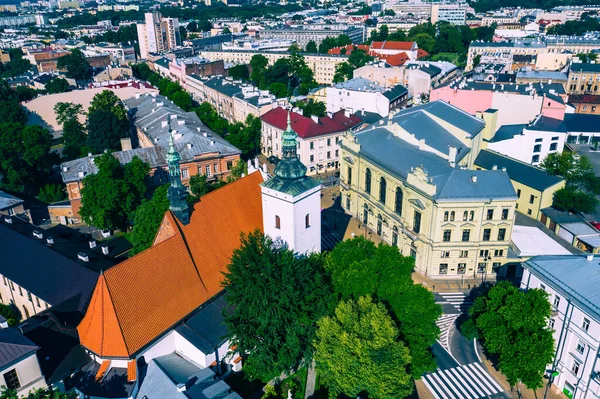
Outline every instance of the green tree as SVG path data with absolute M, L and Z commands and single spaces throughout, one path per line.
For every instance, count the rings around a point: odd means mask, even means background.
M 554 207 L 560 210 L 576 213 L 585 213 L 590 214 L 594 213 L 599 202 L 595 195 L 577 189 L 571 186 L 563 188 L 555 192 L 553 198 L 553 207 Z
M 268 65 L 268 59 L 264 56 L 260 54 L 257 54 L 252 57 L 250 61 L 251 73 L 250 77 L 254 85 L 258 85 L 262 80 L 265 70 Z
M 236 128 L 232 125 L 233 128 L 226 137 L 229 142 L 242 151 L 242 156 L 245 160 L 251 158 L 260 154 L 261 126 L 262 128 L 261 120 L 253 115 L 249 114 L 246 119 L 245 124 L 241 125 Z
M 37 97 L 37 93 L 38 94 L 36 90 L 32 88 L 23 86 L 20 86 L 15 89 L 19 102 L 26 102 L 31 100 Z
M 58 102 L 53 109 L 55 113 L 56 117 L 58 123 L 63 124 L 68 120 L 78 118 L 79 115 L 84 115 L 83 109 L 81 104 L 77 104 L 66 102 Z
M 249 76 L 248 67 L 244 64 L 239 64 L 241 65 L 236 65 L 228 69 L 228 76 L 229 76 L 236 80 L 248 80 Z
M 148 248 L 152 245 L 161 222 L 165 214 L 169 207 L 169 201 L 167 195 L 169 184 L 158 187 L 150 200 L 144 199 L 139 207 L 135 210 L 133 228 L 130 237 L 133 247 L 129 255 L 137 254 Z
M 45 89 L 49 94 L 60 93 L 66 92 L 69 91 L 69 84 L 65 78 L 58 78 L 58 77 L 51 80 L 45 85 Z
M 70 54 L 63 56 L 58 59 L 57 66 L 60 69 L 66 69 L 67 73 L 66 72 L 67 77 L 78 80 L 87 81 L 91 76 L 91 67 L 89 63 L 86 59 L 83 53 L 78 49 L 73 49 Z
M 190 190 L 195 197 L 198 198 L 210 192 L 210 186 L 207 180 L 207 175 L 196 174 L 198 175 L 193 175 L 190 179 L 189 184 Z
M 193 107 L 193 101 L 191 95 L 185 91 L 181 90 L 176 92 L 169 97 L 173 103 L 182 109 L 187 112 L 191 111 Z
M 77 118 L 66 120 L 63 126 L 62 140 L 63 144 L 63 156 L 68 160 L 72 160 L 84 156 L 89 148 L 86 146 L 87 136 L 83 125 Z
M 228 270 L 224 275 L 225 299 L 231 307 L 231 312 L 225 314 L 225 323 L 228 328 L 227 337 L 240 353 L 251 353 L 245 365 L 245 371 L 253 378 L 267 380 L 284 373 L 296 370 L 304 362 L 310 362 L 314 350 L 312 343 L 315 337 L 316 321 L 327 313 L 331 297 L 330 286 L 322 266 L 322 258 L 321 254 L 302 255 L 296 254 L 281 242 L 274 243 L 271 238 L 257 230 L 241 237 L 241 246 L 233 252 Z
M 320 117 L 322 117 L 326 115 L 326 107 L 325 103 L 319 101 L 315 101 L 311 99 L 304 105 L 303 110 L 303 115 L 309 117 L 313 115 Z
M 144 198 L 146 191 L 145 180 L 149 172 L 149 166 L 137 157 L 133 158 L 131 162 L 122 167 L 119 162 L 111 153 L 105 153 L 93 159 L 98 169 L 97 173 L 86 176 L 83 180 L 82 196 L 80 214 L 84 222 L 100 229 L 125 229 L 134 216 L 134 212 Z
M 248 175 L 248 164 L 243 159 L 239 159 L 235 164 L 231 170 L 231 172 L 230 176 L 228 180 L 229 182 L 234 181 L 240 178 L 244 175 Z
M 410 357 L 408 348 L 400 341 L 397 327 L 383 304 L 374 303 L 369 295 L 354 300 L 342 301 L 338 305 L 333 316 L 327 316 L 318 321 L 315 358 L 317 362 L 317 369 L 329 390 L 330 397 L 337 397 L 342 393 L 353 398 L 366 391 L 371 399 L 392 399 L 408 397 L 413 390 L 413 380 L 408 368 Z
M 41 188 L 38 194 L 38 199 L 43 202 L 52 203 L 60 201 L 66 199 L 66 193 L 63 185 L 59 184 L 51 184 L 49 183 Z
M 415 41 L 420 49 L 422 49 L 425 51 L 429 53 L 433 51 L 435 44 L 436 43 L 434 38 L 428 34 L 426 33 L 420 33 L 410 37 L 410 40 Z
M 5 318 L 9 326 L 14 326 L 18 325 L 21 319 L 21 315 L 17 308 L 13 305 L 0 304 L 0 315 Z
M 362 237 L 340 242 L 326 258 L 326 268 L 331 274 L 335 292 L 344 300 L 368 295 L 387 304 L 397 323 L 401 340 L 409 347 L 411 358 L 410 371 L 414 378 L 418 378 L 424 373 L 435 369 L 436 365 L 429 348 L 436 342 L 439 332 L 436 322 L 441 314 L 441 307 L 436 304 L 432 294 L 422 286 L 413 284 L 411 276 L 414 265 L 414 259 L 400 254 L 397 248 L 382 244 L 378 246 Z
M 0 175 L 4 175 L 0 186 L 9 191 L 22 192 L 26 184 L 41 181 L 50 173 L 53 160 L 50 151 L 52 136 L 47 130 L 38 125 L 26 125 L 14 123 L 0 123 Z
M 286 84 L 278 82 L 274 82 L 269 85 L 268 88 L 269 91 L 278 98 L 282 98 L 290 96 L 289 95 L 288 88 Z
M 0 63 L 0 76 L 5 78 L 17 76 L 22 74 L 26 72 L 31 68 L 31 64 L 29 60 L 23 58 L 23 51 L 19 48 L 14 48 L 9 50 L 10 61 L 4 64 Z
M 13 122 L 22 124 L 26 123 L 28 118 L 25 109 L 19 103 L 19 99 L 15 91 L 10 88 L 8 84 L 4 79 L 0 79 L 0 123 L 8 123 Z
M 0 395 L 0 399 L 65 399 L 76 399 L 77 395 L 74 393 L 62 393 L 56 390 L 49 388 L 39 388 L 38 390 L 32 391 L 26 396 L 20 397 L 15 390 L 7 389 L 3 389 Z
M 395 16 L 396 14 L 394 10 L 392 9 L 386 9 L 383 13 L 384 16 Z
M 519 381 L 534 390 L 543 386 L 543 377 L 547 364 L 551 363 L 554 353 L 554 343 L 551 330 L 548 326 L 548 320 L 551 315 L 551 307 L 548 301 L 548 295 L 543 290 L 535 289 L 527 291 L 521 291 L 506 280 L 497 284 L 486 293 L 476 299 L 469 311 L 469 318 L 463 326 L 465 331 L 475 332 L 483 345 L 489 353 L 498 357 L 498 368 L 506 377 L 511 386 L 516 386 L 519 392 Z
M 308 42 L 305 49 L 307 53 L 317 53 L 318 51 L 318 49 L 315 41 L 312 40 Z
M 105 90 L 95 95 L 88 110 L 87 128 L 88 136 L 88 144 L 97 154 L 107 149 L 120 149 L 120 138 L 126 137 L 130 137 L 130 124 L 126 109 L 118 97 L 111 90 Z

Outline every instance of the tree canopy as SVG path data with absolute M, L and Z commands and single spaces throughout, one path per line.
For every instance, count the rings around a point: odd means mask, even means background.
M 87 140 L 87 136 L 84 125 L 79 121 L 79 116 L 84 114 L 82 109 L 82 105 L 64 102 L 59 102 L 53 107 L 58 121 L 62 126 L 63 157 L 68 160 L 74 159 L 85 155 L 89 148 L 85 146 Z
M 547 293 L 539 289 L 524 291 L 520 290 L 506 280 L 495 285 L 484 294 L 478 297 L 469 311 L 470 318 L 464 323 L 462 328 L 467 336 L 478 336 L 485 349 L 491 354 L 497 356 L 498 362 L 498 369 L 506 376 L 509 383 L 514 386 L 521 382 L 529 388 L 534 390 L 543 386 L 543 377 L 547 364 L 551 363 L 554 353 L 554 344 L 552 332 L 548 326 L 548 321 L 551 315 L 551 309 Z
M 563 177 L 566 181 L 566 187 L 556 192 L 553 201 L 553 206 L 559 209 L 574 212 L 593 213 L 598 205 L 597 195 L 600 195 L 600 180 L 595 174 L 593 166 L 588 158 L 573 152 L 565 151 L 561 153 L 553 153 L 548 155 L 542 162 L 540 167 L 550 174 Z
M 413 284 L 411 276 L 414 265 L 414 258 L 400 255 L 397 248 L 384 244 L 376 245 L 361 236 L 338 244 L 326 259 L 326 268 L 332 275 L 334 291 L 344 300 L 369 295 L 387 305 L 396 321 L 400 338 L 409 348 L 411 359 L 409 369 L 414 378 L 418 378 L 424 373 L 435 369 L 436 365 L 429 348 L 438 339 L 439 331 L 436 322 L 441 314 L 441 307 L 435 303 L 432 293 L 422 286 Z
M 95 95 L 88 110 L 87 127 L 88 136 L 87 143 L 97 154 L 107 149 L 111 149 L 115 150 L 120 149 L 120 138 L 130 137 L 130 121 L 126 110 L 120 99 L 111 90 L 105 90 Z
M 88 80 L 91 76 L 91 67 L 89 63 L 86 59 L 82 51 L 78 49 L 73 49 L 70 54 L 65 55 L 59 58 L 56 66 L 60 69 L 66 69 L 66 73 L 67 77 L 74 79 L 83 81 Z
M 135 211 L 133 227 L 130 237 L 133 247 L 129 255 L 137 254 L 148 248 L 152 245 L 161 222 L 165 213 L 169 207 L 169 201 L 167 196 L 168 184 L 159 187 L 155 190 L 150 200 L 144 199 Z
M 322 259 L 320 254 L 299 255 L 290 250 L 282 242 L 273 242 L 271 238 L 258 231 L 241 236 L 241 247 L 234 251 L 223 284 L 226 290 L 225 299 L 231 307 L 225 315 L 225 323 L 229 329 L 227 337 L 240 353 L 252 353 L 245 364 L 245 371 L 254 378 L 266 381 L 285 372 L 295 371 L 304 361 L 309 362 L 312 358 L 317 319 L 326 314 L 331 300 L 330 286 L 322 266 Z
M 19 396 L 16 390 L 7 389 L 3 389 L 0 395 L 0 399 L 76 399 L 77 395 L 74 393 L 62 393 L 56 390 L 52 390 L 51 388 L 40 388 L 31 392 L 26 396 Z
M 83 180 L 82 196 L 80 214 L 84 222 L 100 229 L 118 229 L 125 230 L 129 223 L 134 217 L 134 212 L 141 203 L 146 193 L 145 180 L 149 172 L 149 166 L 137 157 L 133 157 L 132 161 L 123 166 L 119 162 L 113 155 L 108 152 L 94 158 L 94 162 L 98 169 L 98 173 L 86 176 Z
M 399 332 L 393 320 L 383 304 L 373 302 L 370 296 L 364 296 L 355 301 L 351 299 L 338 303 L 333 316 L 324 317 L 318 321 L 317 337 L 315 341 L 317 369 L 328 387 L 330 397 L 338 397 L 341 393 L 351 397 L 355 397 L 366 391 L 371 399 L 394 399 L 407 397 L 413 390 L 413 379 L 408 369 L 410 362 L 409 348 L 399 339 Z
M 48 94 L 52 94 L 65 92 L 69 91 L 69 84 L 66 79 L 57 77 L 49 81 L 45 86 L 45 90 L 46 90 Z

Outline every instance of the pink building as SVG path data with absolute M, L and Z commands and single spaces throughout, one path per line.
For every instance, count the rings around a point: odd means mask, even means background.
M 534 120 L 539 114 L 553 119 L 564 120 L 566 92 L 561 84 L 505 84 L 463 81 L 434 89 L 430 92 L 430 101 L 443 100 L 473 115 L 492 109 L 498 110 L 498 116 L 497 129 L 504 125 L 527 124 Z

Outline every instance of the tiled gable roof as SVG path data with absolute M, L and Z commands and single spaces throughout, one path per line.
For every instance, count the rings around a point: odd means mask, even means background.
M 371 49 L 375 49 L 380 50 L 384 49 L 387 50 L 405 50 L 409 51 L 412 50 L 416 43 L 407 41 L 383 41 L 381 42 L 373 41 L 370 46 Z
M 100 276 L 87 313 L 78 328 L 82 345 L 102 357 L 129 358 L 178 323 L 212 297 L 221 291 L 222 274 L 226 269 L 233 250 L 239 247 L 240 234 L 262 228 L 262 205 L 259 185 L 263 180 L 259 171 L 202 197 L 201 201 L 195 204 L 189 225 L 182 225 L 168 211 L 163 222 L 170 225 L 168 238 L 159 241 L 152 247 L 116 266 Z
M 290 112 L 291 125 L 300 138 L 308 138 L 323 135 L 341 132 L 351 129 L 361 124 L 362 120 L 354 115 L 350 115 L 350 117 L 346 117 L 343 111 L 338 111 L 331 117 L 328 116 L 319 118 L 319 123 L 315 122 L 313 119 L 294 112 Z M 287 126 L 287 118 L 288 112 L 285 108 L 278 107 L 264 114 L 261 118 L 262 121 L 281 130 L 285 130 Z

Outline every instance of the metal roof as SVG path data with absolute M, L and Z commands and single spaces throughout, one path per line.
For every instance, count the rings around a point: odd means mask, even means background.
M 24 202 L 24 201 L 18 198 L 3 191 L 0 191 L 0 210 L 2 210 L 14 207 Z
M 228 330 L 224 322 L 223 310 L 227 308 L 227 304 L 224 299 L 223 294 L 204 306 L 193 315 L 184 321 L 179 327 L 175 330 L 196 347 L 205 354 L 211 353 L 224 342 Z
M 561 293 L 567 299 L 571 300 L 586 313 L 598 321 L 600 321 L 600 292 L 598 288 L 600 285 L 600 258 L 594 256 L 589 262 L 586 255 L 564 255 L 562 256 L 539 256 L 532 258 L 524 263 L 524 267 L 549 285 L 555 290 Z
M 550 175 L 541 169 L 526 163 L 517 160 L 487 149 L 482 149 L 478 155 L 474 163 L 478 166 L 491 171 L 495 165 L 499 170 L 505 167 L 510 179 L 539 191 L 543 191 L 548 188 L 556 185 L 564 180 L 557 176 Z
M 564 123 L 566 126 L 567 132 L 578 132 L 591 133 L 600 132 L 600 115 L 584 114 L 570 114 L 566 113 L 565 116 Z
M 3 369 L 13 364 L 17 361 L 27 356 L 34 354 L 39 348 L 37 345 L 23 335 L 17 330 L 13 328 L 0 328 L 0 369 Z

